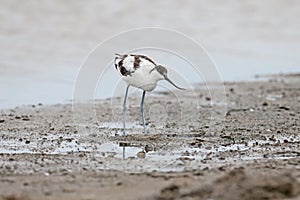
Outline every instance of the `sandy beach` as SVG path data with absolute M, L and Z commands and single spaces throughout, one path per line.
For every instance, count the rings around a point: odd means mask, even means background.
M 191 91 L 179 92 L 175 95 L 182 97 L 180 111 L 183 117 L 186 112 L 190 118 L 179 118 L 176 108 L 164 115 L 166 119 L 154 120 L 160 116 L 161 109 L 151 110 L 156 105 L 177 107 L 172 94 L 165 92 L 155 92 L 146 99 L 146 117 L 149 133 L 146 135 L 142 134 L 139 109 L 136 105 L 141 99 L 137 97 L 130 97 L 129 104 L 128 134 L 124 138 L 121 133 L 121 118 L 114 117 L 121 111 L 120 107 L 113 108 L 111 107 L 122 103 L 122 98 L 117 98 L 98 101 L 92 106 L 88 103 L 74 106 L 77 110 L 76 117 L 71 104 L 41 105 L 30 105 L 0 111 L 1 152 L 0 175 L 0 199 L 7 200 L 62 199 L 78 199 L 82 200 L 103 199 L 247 199 L 300 199 L 300 138 L 299 134 L 300 128 L 300 74 L 274 76 L 250 82 L 225 82 L 226 96 L 226 113 L 217 112 L 224 104 L 215 99 L 210 99 L 205 89 L 200 85 L 191 95 Z M 96 112 L 97 118 L 88 118 L 91 107 Z M 191 96 L 198 96 L 197 106 Z M 192 112 L 196 107 L 200 112 Z

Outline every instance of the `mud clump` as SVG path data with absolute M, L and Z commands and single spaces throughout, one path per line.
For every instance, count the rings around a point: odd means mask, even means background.
M 279 199 L 292 198 L 298 196 L 300 193 L 300 183 L 290 174 L 271 175 L 263 174 L 246 173 L 244 170 L 238 169 L 230 172 L 226 175 L 218 179 L 214 183 L 214 190 L 210 197 L 217 199 L 229 199 L 236 200 L 243 199 L 247 200 L 258 199 Z
M 1 197 L 0 195 L 0 200 L 3 200 L 1 199 L 6 200 L 30 200 L 28 197 L 24 196 L 20 195 L 22 196 L 12 195 L 7 195 L 9 196 L 5 196 L 1 198 Z
M 168 186 L 162 189 L 160 193 L 160 196 L 155 199 L 160 200 L 170 200 L 174 199 L 179 196 L 180 193 L 179 190 L 180 189 L 179 186 L 175 185 L 171 185 L 169 186 Z
M 197 187 L 189 191 L 181 192 L 180 194 L 180 187 L 176 186 L 170 186 L 165 188 L 161 191 L 160 196 L 156 198 L 160 200 L 179 199 L 200 199 L 237 200 L 244 199 L 242 200 L 265 199 L 288 199 L 297 197 L 300 193 L 300 183 L 294 178 L 289 174 L 272 175 L 262 174 L 257 174 L 253 172 L 249 173 L 246 172 L 242 169 L 235 169 L 209 183 L 194 183 Z

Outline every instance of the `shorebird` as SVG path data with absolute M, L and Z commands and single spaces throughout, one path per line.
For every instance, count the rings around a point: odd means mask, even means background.
M 153 60 L 148 57 L 144 55 L 125 54 L 121 55 L 116 53 L 114 63 L 116 68 L 121 75 L 123 80 L 127 83 L 127 86 L 123 103 L 123 134 L 126 134 L 125 122 L 126 118 L 126 101 L 128 94 L 129 87 L 132 86 L 143 90 L 141 102 L 140 109 L 142 116 L 143 131 L 146 135 L 146 129 L 144 111 L 144 102 L 146 91 L 148 92 L 153 90 L 156 88 L 158 81 L 162 80 L 166 80 L 175 87 L 181 90 L 184 90 L 184 88 L 179 87 L 170 80 L 167 75 L 167 70 L 164 66 L 156 64 Z

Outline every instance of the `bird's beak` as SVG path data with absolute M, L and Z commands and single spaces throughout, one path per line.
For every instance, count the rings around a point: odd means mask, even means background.
M 174 83 L 166 76 L 165 75 L 165 80 L 172 84 L 172 85 L 178 89 L 182 90 L 186 90 L 187 89 L 179 87 Z

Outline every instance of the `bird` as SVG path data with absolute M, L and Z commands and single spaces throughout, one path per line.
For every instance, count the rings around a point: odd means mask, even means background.
M 145 123 L 144 106 L 144 101 L 146 92 L 149 92 L 155 89 L 157 85 L 159 80 L 165 80 L 178 89 L 185 90 L 185 89 L 178 86 L 169 79 L 168 76 L 166 67 L 155 63 L 152 59 L 144 55 L 134 54 L 121 54 L 115 53 L 115 57 L 114 62 L 115 67 L 118 71 L 122 78 L 127 84 L 127 86 L 123 102 L 123 135 L 126 136 L 126 129 L 125 125 L 126 117 L 126 101 L 128 94 L 129 87 L 132 86 L 143 90 L 141 102 L 140 109 L 142 116 L 143 131 L 146 135 L 147 131 Z

